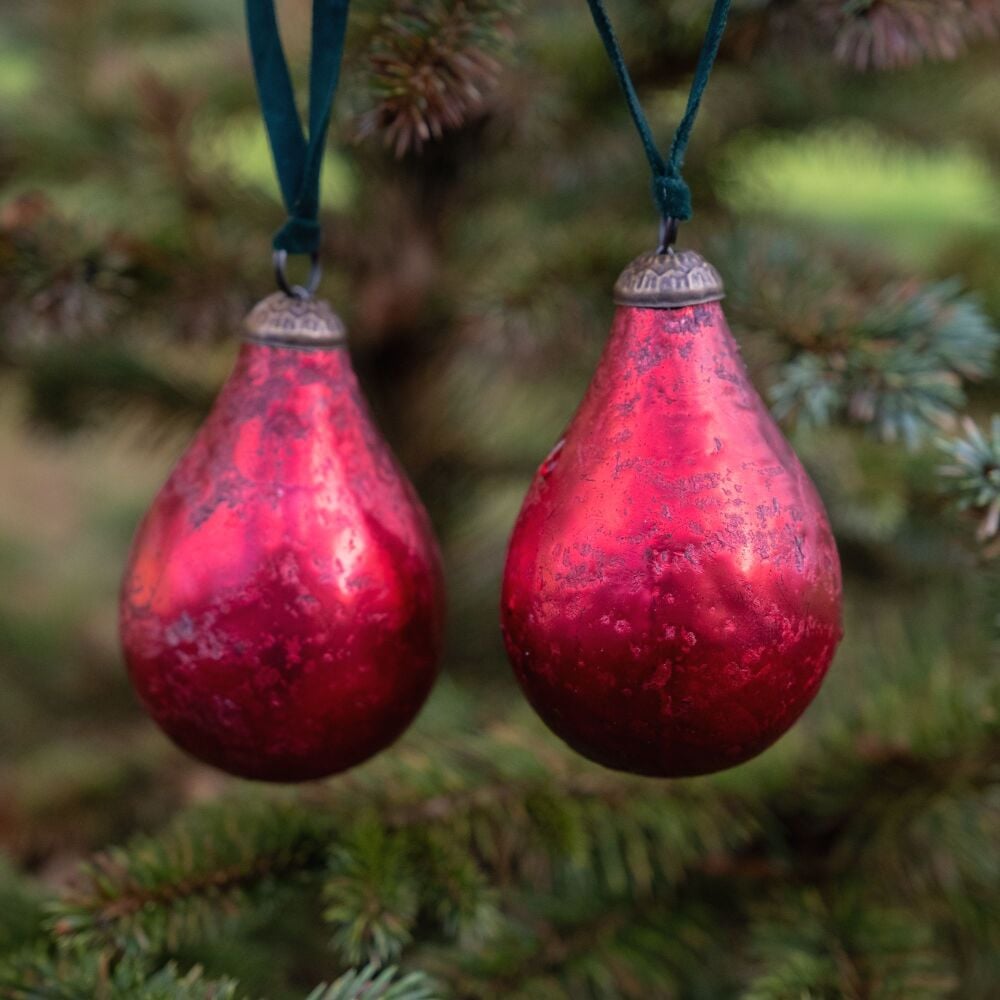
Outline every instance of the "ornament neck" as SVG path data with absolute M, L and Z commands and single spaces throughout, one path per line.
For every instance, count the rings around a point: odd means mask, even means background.
M 346 342 L 346 329 L 343 322 L 326 302 L 317 299 L 292 296 L 278 291 L 256 305 L 244 322 L 244 334 L 247 341 L 272 345 L 300 347 L 330 347 L 343 346 Z
M 698 253 L 690 250 L 676 251 L 669 247 L 664 251 L 652 251 L 639 256 L 628 265 L 619 278 L 614 289 L 614 300 L 618 305 L 655 309 L 673 309 L 721 300 L 725 294 L 722 279 L 718 271 Z

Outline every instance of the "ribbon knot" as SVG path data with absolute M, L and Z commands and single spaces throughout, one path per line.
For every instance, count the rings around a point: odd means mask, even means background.
M 653 196 L 658 207 L 662 218 L 680 221 L 688 221 L 693 215 L 691 191 L 684 178 L 679 175 L 654 175 L 652 182 Z
M 275 235 L 273 242 L 274 249 L 283 250 L 290 254 L 314 254 L 318 252 L 321 241 L 321 225 L 317 219 L 299 217 L 292 215 Z

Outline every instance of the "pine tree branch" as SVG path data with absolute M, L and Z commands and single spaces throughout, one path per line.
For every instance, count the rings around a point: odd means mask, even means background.
M 648 891 L 662 879 L 672 883 L 703 858 L 735 849 L 754 834 L 752 813 L 745 803 L 709 792 L 665 794 L 651 799 L 644 783 L 586 779 L 566 793 L 545 777 L 508 787 L 499 781 L 448 799 L 433 795 L 430 810 L 369 801 L 363 805 L 348 795 L 324 806 L 224 803 L 184 818 L 158 838 L 142 840 L 98 858 L 82 874 L 81 884 L 57 907 L 52 927 L 59 938 L 125 951 L 137 948 L 154 954 L 202 934 L 243 907 L 259 905 L 278 882 L 327 875 L 328 914 L 350 959 L 369 949 L 385 958 L 400 952 L 418 914 L 434 914 L 433 924 L 459 936 L 480 933 L 493 919 L 489 882 L 592 880 L 606 892 L 627 896 Z M 372 811 L 389 847 L 400 860 L 388 866 L 372 832 Z M 397 873 L 386 883 L 385 871 Z
M 903 68 L 922 61 L 954 60 L 966 52 L 970 45 L 985 39 L 995 39 L 1000 33 L 1000 5 L 994 0 L 853 0 L 846 2 L 828 3 L 829 11 L 825 16 L 834 21 L 835 40 L 834 49 L 836 58 L 860 70 L 873 69 L 882 70 Z
M 319 986 L 306 1000 L 441 1000 L 440 988 L 424 974 L 416 972 L 400 976 L 396 967 L 381 968 L 377 965 L 371 964 L 360 970 L 354 970 L 346 973 L 330 986 Z
M 384 14 L 366 55 L 369 68 L 368 87 L 374 98 L 374 106 L 359 119 L 358 136 L 380 135 L 399 157 L 468 123 L 484 113 L 501 72 L 500 57 L 509 49 L 515 0 L 434 0 L 418 4 L 410 0 L 393 0 L 389 11 Z
M 940 1000 L 954 995 L 956 975 L 935 944 L 934 926 L 911 913 L 889 908 L 849 892 L 784 889 L 759 908 L 753 923 L 751 952 L 758 970 L 743 995 L 744 1000 L 780 1000 L 798 996 L 847 998 L 851 1000 L 874 997 Z
M 771 0 L 767 7 L 766 20 L 776 43 L 787 43 L 794 39 L 821 45 L 839 61 L 859 71 L 887 71 L 905 68 L 923 62 L 952 61 L 963 55 L 975 44 L 996 39 L 1000 33 L 1000 4 L 995 0 L 794 0 Z
M 452 793 L 433 792 L 433 772 L 423 771 L 417 801 L 412 801 L 399 774 L 393 777 L 391 759 L 372 769 L 370 781 L 383 792 L 374 795 L 365 782 L 291 803 L 222 804 L 184 818 L 166 833 L 100 859 L 84 873 L 84 883 L 59 906 L 53 926 L 60 940 L 127 954 L 137 949 L 152 955 L 203 934 L 241 909 L 263 906 L 278 884 L 300 884 L 311 892 L 324 883 L 330 920 L 346 958 L 395 956 L 416 940 L 493 941 L 506 923 L 494 891 L 584 892 L 611 905 L 656 900 L 693 876 L 781 883 L 791 876 L 789 862 L 773 855 L 759 829 L 762 815 L 793 849 L 795 877 L 820 882 L 858 870 L 858 851 L 864 847 L 877 871 L 881 840 L 874 834 L 895 810 L 890 828 L 902 832 L 926 813 L 929 793 L 948 804 L 965 788 L 971 796 L 996 788 L 993 741 L 931 757 L 887 748 L 859 759 L 855 747 L 848 752 L 849 769 L 830 765 L 802 782 L 791 799 L 750 802 L 704 784 L 663 786 L 594 771 L 514 774 L 504 764 L 511 754 L 482 745 L 471 754 L 464 740 L 450 748 L 435 740 L 432 750 L 443 784 L 468 783 Z M 823 777 L 827 770 L 842 777 L 833 786 Z
M 20 366 L 27 382 L 31 418 L 43 426 L 65 433 L 83 428 L 99 413 L 103 419 L 137 411 L 162 435 L 179 420 L 189 421 L 206 416 L 214 396 L 214 390 L 171 377 L 158 366 L 145 361 L 123 344 L 115 343 L 68 349 L 53 348 L 21 355 Z
M 993 415 L 988 433 L 984 433 L 971 418 L 964 418 L 962 425 L 964 434 L 938 440 L 939 448 L 949 458 L 949 463 L 938 470 L 945 479 L 945 488 L 961 510 L 976 510 L 984 516 L 978 531 L 978 538 L 982 541 L 994 538 L 1000 531 L 1000 416 Z
M 1000 334 L 975 295 L 965 293 L 957 280 L 923 284 L 916 281 L 894 282 L 879 274 L 881 289 L 872 293 L 872 275 L 836 253 L 820 254 L 787 236 L 765 236 L 751 249 L 743 239 L 720 245 L 719 250 L 733 265 L 727 268 L 730 316 L 736 325 L 784 347 L 785 356 L 769 394 L 777 418 L 805 426 L 861 425 L 887 443 L 902 441 L 912 450 L 953 425 L 966 401 L 966 385 L 983 380 L 993 372 L 1000 341 Z
M 201 967 L 197 966 L 182 974 L 174 962 L 157 969 L 149 967 L 134 955 L 114 962 L 106 955 L 83 948 L 56 951 L 37 949 L 12 956 L 0 962 L 0 1000 L 240 1000 L 246 996 L 232 979 L 206 979 Z
M 54 909 L 52 927 L 55 937 L 97 948 L 110 946 L 124 953 L 137 949 L 155 953 L 174 947 L 182 939 L 189 941 L 247 905 L 265 900 L 278 883 L 324 868 L 332 818 L 282 803 L 230 802 L 224 807 L 202 809 L 183 818 L 157 838 L 141 838 L 127 847 L 99 855 L 82 871 L 79 883 Z
M 481 951 L 445 952 L 424 951 L 422 961 L 451 982 L 455 995 L 482 998 L 503 997 L 512 1000 L 531 1000 L 538 997 L 571 1000 L 581 996 L 628 998 L 673 997 L 698 988 L 706 996 L 722 995 L 720 970 L 706 970 L 705 957 L 715 937 L 726 932 L 722 924 L 732 915 L 704 908 L 692 910 L 677 898 L 593 906 L 593 901 L 574 897 L 565 901 L 558 914 L 545 914 L 553 905 L 527 898 L 517 910 L 506 937 Z M 496 962 L 496 954 L 507 954 L 507 962 Z

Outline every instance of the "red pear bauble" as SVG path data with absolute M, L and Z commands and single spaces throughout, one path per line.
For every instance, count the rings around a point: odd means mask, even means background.
M 608 767 L 651 776 L 694 776 L 742 763 L 771 745 L 794 723 L 816 694 L 841 636 L 841 579 L 837 552 L 821 500 L 751 383 L 718 301 L 723 293 L 717 273 L 696 254 L 667 252 L 638 258 L 615 286 L 618 308 L 609 342 L 587 393 L 568 430 L 539 470 L 514 529 L 504 577 L 502 615 L 505 643 L 516 674 L 530 702 L 555 733 L 580 753 Z
M 309 780 L 347 769 L 378 752 L 399 736 L 420 709 L 435 680 L 442 636 L 443 596 L 439 559 L 425 512 L 372 422 L 344 346 L 342 325 L 325 304 L 278 294 L 258 306 L 248 321 L 249 338 L 209 417 L 152 506 L 135 538 L 121 593 L 121 635 L 132 682 L 150 715 L 179 746 L 205 761 L 239 776 L 276 781 Z

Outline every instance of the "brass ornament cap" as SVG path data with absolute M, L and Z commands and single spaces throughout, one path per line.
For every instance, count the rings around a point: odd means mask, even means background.
M 311 347 L 327 347 L 346 344 L 346 327 L 327 302 L 318 299 L 289 296 L 282 292 L 276 292 L 257 304 L 244 321 L 245 338 L 254 342 L 288 346 Z
M 722 279 L 718 271 L 699 254 L 691 250 L 677 251 L 670 249 L 662 253 L 655 251 L 643 254 L 629 264 L 618 279 L 614 289 L 614 301 L 619 305 L 658 309 L 667 309 L 702 304 L 722 299 L 725 293 Z

